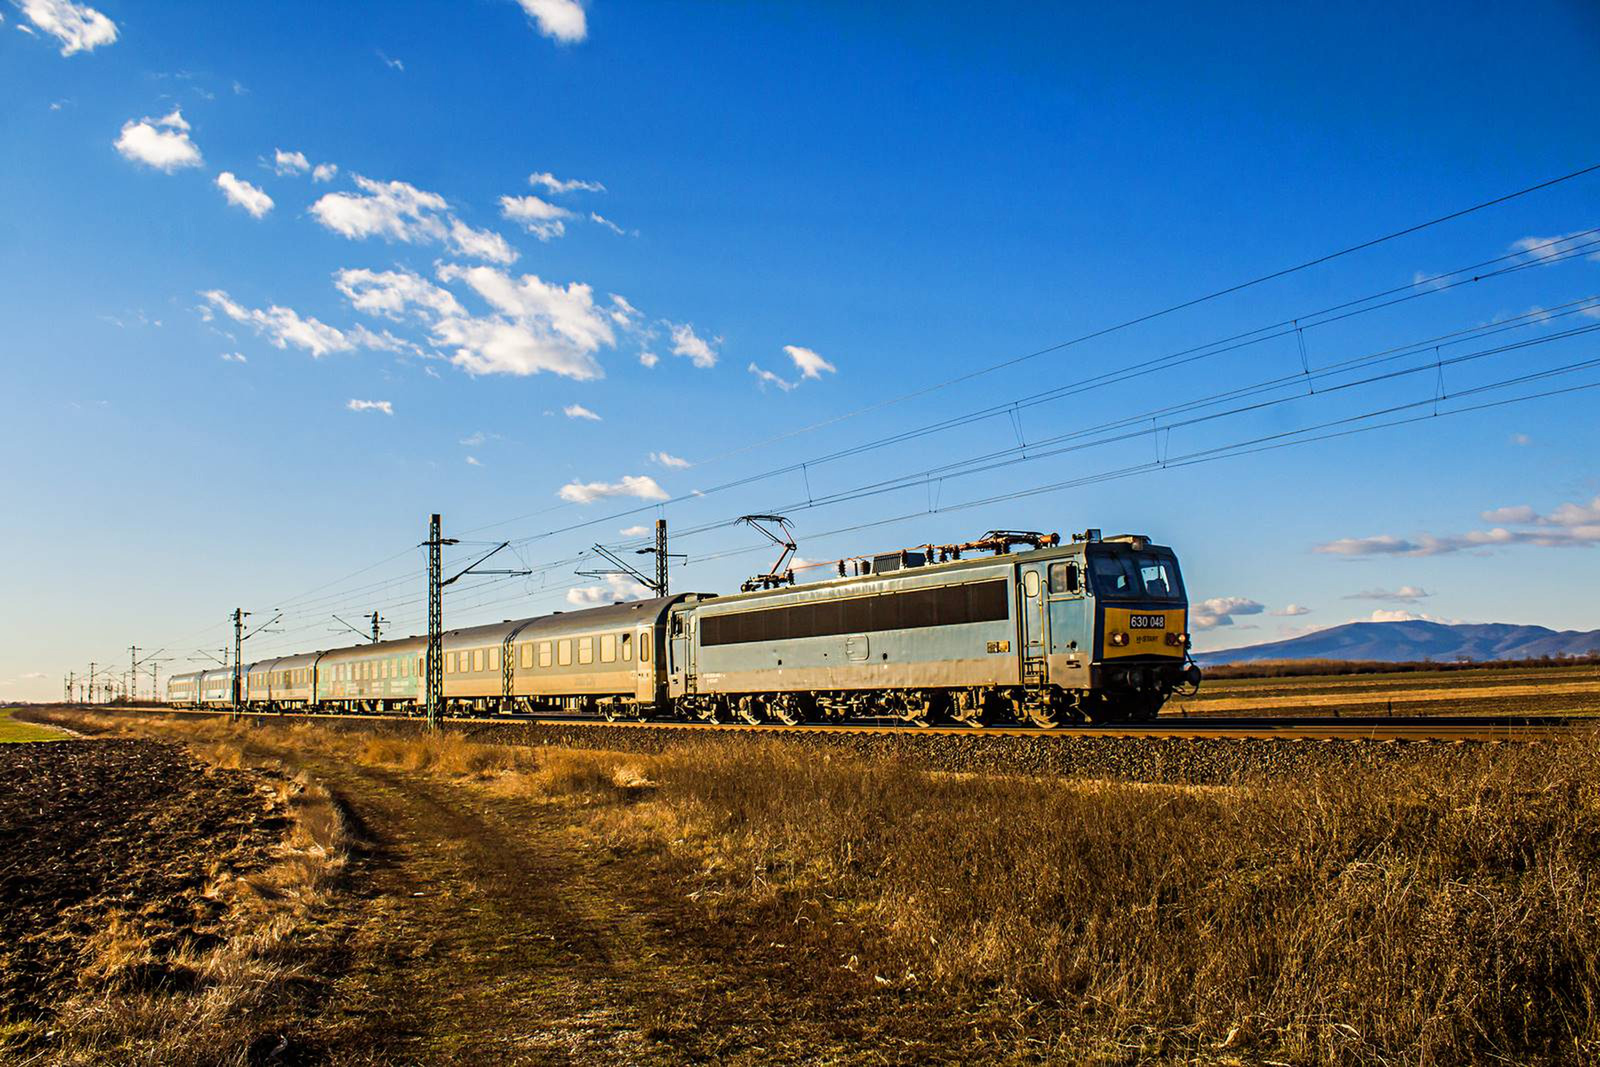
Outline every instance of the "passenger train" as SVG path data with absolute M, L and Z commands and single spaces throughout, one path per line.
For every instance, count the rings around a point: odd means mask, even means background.
M 1138 535 L 1103 537 L 1092 529 L 1062 544 L 1058 536 L 995 532 L 961 546 L 930 546 L 860 561 L 857 573 L 804 585 L 787 584 L 728 596 L 688 593 L 444 632 L 442 711 L 448 715 L 520 714 L 784 724 L 888 718 L 918 725 L 944 721 L 978 726 L 1009 721 L 1052 727 L 1073 721 L 1149 721 L 1173 692 L 1200 684 L 1200 671 L 1189 658 L 1188 605 L 1175 552 Z M 264 660 L 242 667 L 240 705 L 249 712 L 380 712 L 421 714 L 425 700 L 426 638 L 412 637 Z M 233 669 L 173 675 L 166 690 L 169 703 L 201 708 L 233 705 Z M 976 548 L 993 555 L 961 558 Z

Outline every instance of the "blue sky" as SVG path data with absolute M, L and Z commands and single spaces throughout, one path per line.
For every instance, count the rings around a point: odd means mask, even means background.
M 786 509 L 809 562 L 973 535 L 992 528 L 1142 530 L 1180 550 L 1206 648 L 1252 643 L 1381 613 L 1593 629 L 1600 509 L 1594 389 L 1452 415 L 1467 406 L 1593 384 L 1599 269 L 1599 172 L 1091 341 L 953 381 L 1046 347 L 1600 163 L 1600 14 L 1592 4 L 1344 6 L 1335 14 L 1259 8 L 1042 12 L 1031 6 L 651 3 L 479 0 L 447 5 L 255 5 L 16 0 L 0 5 L 0 320 L 0 440 L 8 456 L 2 546 L 13 563 L 0 622 L 0 694 L 45 698 L 92 659 L 125 665 L 128 645 L 168 649 L 167 672 L 222 644 L 235 605 L 285 621 L 252 639 L 253 656 L 340 644 L 333 620 L 379 608 L 401 634 L 423 628 L 421 541 L 428 512 L 441 511 L 463 562 L 503 538 L 528 578 L 462 580 L 446 606 L 455 625 L 627 596 L 627 585 L 574 574 L 589 544 L 626 545 L 659 514 L 682 532 L 675 588 L 726 591 L 771 561 L 760 537 L 727 521 L 743 513 Z M 1407 425 L 1185 466 L 1188 457 L 1388 408 Z M 1255 399 L 1279 402 L 1196 424 L 1166 410 L 1297 373 Z M 1384 291 L 1394 303 L 1332 322 L 1316 312 Z M 1301 324 L 1229 352 L 1200 346 L 1296 319 Z M 1198 348 L 1201 359 L 1138 376 L 1125 368 Z M 1386 353 L 1394 358 L 1336 374 L 1329 366 Z M 960 505 L 1073 481 L 1057 491 Z

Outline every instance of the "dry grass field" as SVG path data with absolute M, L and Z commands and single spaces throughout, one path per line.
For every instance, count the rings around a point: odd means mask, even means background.
M 1197 696 L 1172 700 L 1162 714 L 1249 716 L 1299 715 L 1600 715 L 1600 664 L 1574 666 L 1418 670 L 1390 673 L 1335 674 L 1234 678 L 1225 676 L 1206 680 Z
M 345 808 L 355 845 L 336 892 L 307 920 L 293 965 L 317 979 L 317 994 L 283 1029 L 284 1052 L 304 1062 L 838 1062 L 1586 1063 L 1600 1055 L 1600 744 L 1591 739 L 1528 746 L 1441 746 L 1425 760 L 1213 787 L 930 773 L 894 763 L 815 754 L 780 742 L 690 745 L 659 756 L 476 744 L 450 734 L 425 738 L 346 733 L 315 725 L 269 726 L 71 715 L 82 729 L 183 740 L 224 761 L 280 761 L 324 782 Z

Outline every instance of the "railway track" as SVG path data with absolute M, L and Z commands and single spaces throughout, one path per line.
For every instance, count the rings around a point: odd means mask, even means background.
M 976 728 L 963 725 L 914 726 L 887 722 L 863 722 L 846 724 L 762 725 L 659 721 L 608 721 L 584 717 L 506 714 L 445 719 L 447 726 L 468 728 L 534 726 L 592 729 L 596 731 L 660 731 L 758 736 L 790 735 L 835 736 L 891 735 L 921 737 L 1069 739 L 1078 738 L 1204 739 L 1472 742 L 1526 742 L 1600 733 L 1600 718 L 1581 716 L 1401 716 L 1203 717 L 1161 719 L 1150 723 L 1084 724 L 1045 729 L 1029 726 L 999 726 Z M 247 713 L 246 718 L 262 722 L 291 719 L 352 723 L 421 723 L 419 717 L 393 714 L 308 713 Z M 228 716 L 224 711 L 110 705 L 95 710 L 209 717 Z

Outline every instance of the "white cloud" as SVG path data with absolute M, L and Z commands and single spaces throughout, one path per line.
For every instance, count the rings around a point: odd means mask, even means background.
M 1346 595 L 1343 599 L 1360 599 L 1399 602 L 1413 602 L 1433 596 L 1430 592 L 1420 587 L 1409 585 L 1403 585 L 1394 590 L 1372 589 Z
M 1401 609 L 1375 609 L 1367 619 L 1359 621 L 1382 623 L 1421 621 L 1439 621 L 1433 617 Z
M 609 294 L 612 307 L 607 313 L 614 323 L 621 327 L 629 328 L 642 314 L 625 298 L 618 294 Z
M 581 380 L 603 377 L 603 372 L 593 355 L 600 347 L 613 347 L 616 339 L 608 318 L 594 305 L 592 288 L 579 282 L 560 287 L 529 274 L 516 279 L 491 267 L 441 266 L 438 276 L 444 281 L 464 281 L 499 313 L 487 318 L 445 317 L 434 324 L 433 330 L 437 343 L 457 349 L 452 360 L 472 374 L 505 373 L 525 375 L 546 371 Z
M 502 216 L 509 220 L 517 222 L 542 241 L 548 241 L 566 233 L 563 219 L 572 218 L 572 212 L 532 195 L 521 197 L 502 196 L 500 200 Z
M 71 0 L 13 0 L 24 16 L 39 30 L 49 34 L 61 42 L 61 56 L 68 56 L 114 43 L 118 36 L 118 28 L 112 20 L 94 8 Z M 19 29 L 28 29 L 19 24 Z
M 329 182 L 338 174 L 338 165 L 331 163 L 316 164 L 312 171 L 312 177 L 314 182 Z
M 699 337 L 695 332 L 691 324 L 675 324 L 667 321 L 673 343 L 672 354 L 689 358 L 696 368 L 707 369 L 715 366 L 718 360 L 715 347 L 721 343 L 721 338 L 714 338 L 709 342 Z
M 1534 509 L 1526 505 L 1519 506 L 1507 506 L 1482 512 L 1479 517 L 1485 522 L 1497 524 L 1531 524 L 1537 521 L 1538 517 Z
M 659 356 L 652 352 L 648 351 L 641 351 L 638 358 L 641 365 L 647 368 L 653 368 L 659 363 Z
M 1440 536 L 1424 534 L 1409 538 L 1385 535 L 1363 538 L 1345 538 L 1315 546 L 1317 552 L 1355 557 L 1379 555 L 1428 556 L 1523 545 L 1542 547 L 1584 547 L 1600 545 L 1600 496 L 1587 503 L 1566 502 L 1544 515 L 1527 506 L 1504 507 L 1484 512 L 1481 516 L 1486 523 L 1504 523 L 1487 529 Z
M 450 226 L 450 243 L 461 255 L 507 266 L 517 260 L 518 254 L 501 235 L 489 230 L 474 229 L 458 219 L 452 219 Z
M 792 345 L 785 345 L 784 350 L 789 356 L 804 379 L 820 379 L 823 372 L 836 373 L 836 367 L 809 348 Z
M 614 233 L 620 236 L 625 236 L 627 232 L 620 226 L 611 220 L 595 212 L 590 211 L 589 217 L 592 221 L 610 230 Z
M 482 444 L 486 441 L 487 437 L 485 433 L 481 431 L 477 431 L 467 437 L 462 439 L 458 442 L 461 446 L 474 447 Z
M 529 184 L 536 188 L 543 188 L 553 194 L 558 195 L 578 191 L 601 192 L 605 189 L 604 185 L 598 182 L 579 180 L 561 180 L 546 172 L 535 172 L 528 177 Z
M 280 148 L 275 150 L 274 157 L 274 171 L 280 176 L 287 176 L 307 173 L 311 168 L 311 164 L 305 155 L 298 151 L 289 152 Z
M 752 361 L 748 366 L 748 371 L 755 376 L 763 389 L 768 385 L 774 385 L 784 391 L 790 391 L 797 387 L 797 383 L 786 380 L 772 372 L 760 367 Z
M 1264 605 L 1246 598 L 1233 597 L 1210 598 L 1191 606 L 1189 625 L 1192 630 L 1204 630 L 1234 626 L 1234 616 L 1260 615 L 1265 611 Z
M 354 412 L 377 411 L 387 415 L 393 415 L 393 409 L 390 401 L 376 401 L 356 399 L 352 398 L 346 404 L 347 409 Z
M 340 330 L 311 317 L 303 318 L 292 309 L 275 305 L 265 310 L 246 308 L 233 301 L 224 290 L 210 290 L 199 294 L 210 304 L 235 321 L 251 326 L 277 348 L 285 349 L 291 346 L 305 350 L 317 359 L 334 352 L 349 351 L 357 347 L 357 342 Z
M 363 239 L 378 236 L 407 243 L 442 241 L 447 235 L 446 226 L 438 216 L 449 208 L 443 196 L 422 190 L 402 181 L 380 182 L 356 175 L 353 180 L 366 195 L 342 192 L 326 194 L 312 205 L 311 211 L 323 226 L 349 239 Z
M 335 284 L 357 310 L 398 320 L 403 318 L 409 307 L 414 314 L 440 316 L 465 316 L 465 311 L 452 293 L 413 273 L 401 270 L 389 271 L 374 271 L 367 269 L 345 269 L 334 273 Z
M 569 483 L 559 490 L 558 495 L 562 500 L 573 503 L 586 504 L 602 498 L 620 496 L 630 496 L 645 500 L 668 500 L 668 495 L 652 477 L 640 475 L 626 475 L 616 482 Z
M 1512 251 L 1524 253 L 1529 259 L 1544 262 L 1562 257 L 1573 251 L 1578 246 L 1574 242 L 1581 238 L 1586 241 L 1594 237 L 1581 231 L 1554 237 L 1529 236 L 1513 242 L 1511 246 Z M 1600 253 L 1590 252 L 1586 257 L 1592 260 L 1600 260 Z
M 583 42 L 587 35 L 586 17 L 582 6 L 575 0 L 516 0 L 522 8 L 535 22 L 541 34 L 564 44 Z
M 572 419 L 582 419 L 594 421 L 601 421 L 601 417 L 593 411 L 579 404 L 574 403 L 563 408 L 563 414 Z
M 274 200 L 261 189 L 248 182 L 237 178 L 232 172 L 223 171 L 216 177 L 216 184 L 223 192 L 229 202 L 242 208 L 254 218 L 260 219 L 274 207 Z
M 243 354 L 236 352 L 224 353 L 219 356 L 224 361 L 242 364 L 247 363 L 247 359 Z
M 481 466 L 480 461 L 474 456 L 468 454 L 465 458 L 466 464 L 474 466 Z
M 605 575 L 605 585 L 595 585 L 570 589 L 566 595 L 566 603 L 576 607 L 586 607 L 607 606 L 619 601 L 627 601 L 645 599 L 652 596 L 651 591 L 628 575 Z
M 650 527 L 640 524 L 621 529 L 619 532 L 620 536 L 627 537 L 635 537 L 646 536 L 652 532 Z
M 1306 615 L 1311 613 L 1312 609 L 1296 603 L 1290 602 L 1283 610 L 1270 612 L 1271 615 L 1281 617 L 1296 617 Z
M 693 464 L 682 458 L 663 451 L 651 452 L 649 459 L 662 466 L 672 469 L 686 469 Z
M 450 246 L 463 255 L 503 264 L 515 261 L 517 254 L 502 237 L 490 231 L 474 229 L 448 213 L 449 205 L 443 197 L 401 181 L 379 182 L 357 174 L 352 178 L 362 193 L 327 193 L 312 204 L 311 212 L 325 228 L 353 240 L 375 237 L 412 244 L 436 242 Z
M 183 118 L 180 111 L 175 108 L 171 113 L 159 119 L 144 118 L 138 121 L 131 120 L 124 124 L 114 146 L 125 158 L 169 173 L 182 168 L 200 166 L 203 161 L 200 151 L 189 136 L 190 126 Z
M 404 72 L 405 68 L 403 62 L 399 59 L 390 57 L 381 50 L 375 52 L 382 62 L 391 69 Z

